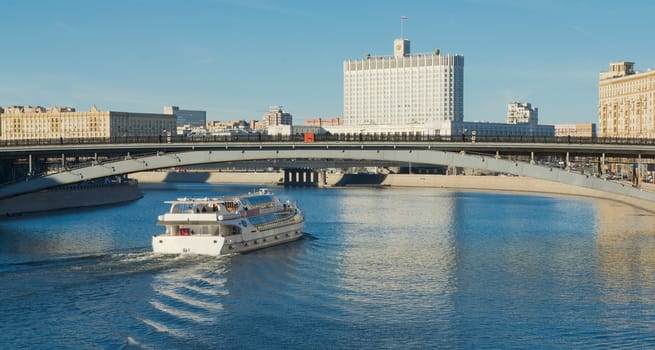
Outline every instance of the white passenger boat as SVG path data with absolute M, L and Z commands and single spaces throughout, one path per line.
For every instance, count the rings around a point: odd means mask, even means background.
M 261 189 L 257 192 L 230 197 L 210 198 L 183 198 L 165 202 L 171 204 L 169 212 L 158 217 L 158 225 L 165 226 L 166 232 L 152 237 L 153 252 L 174 254 L 185 253 L 212 255 L 222 255 L 246 252 L 296 240 L 301 237 L 304 223 L 303 212 L 292 202 L 283 203 L 267 189 Z

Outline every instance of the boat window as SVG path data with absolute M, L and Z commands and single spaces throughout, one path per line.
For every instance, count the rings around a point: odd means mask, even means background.
M 259 208 L 269 208 L 274 206 L 274 198 L 268 195 L 263 195 L 261 196 L 257 196 L 249 197 L 248 196 L 247 201 L 251 206 Z
M 176 203 L 171 206 L 170 213 L 186 213 L 197 212 L 197 213 L 210 211 L 211 209 L 208 204 L 204 204 L 198 203 L 199 204 L 191 203 L 180 203 Z
M 220 225 L 218 229 L 218 233 L 222 236 L 226 236 L 235 235 L 241 234 L 241 230 L 238 226 L 228 225 Z
M 226 201 L 224 204 L 226 209 L 228 212 L 233 212 L 237 210 L 238 204 L 234 202 L 230 201 Z

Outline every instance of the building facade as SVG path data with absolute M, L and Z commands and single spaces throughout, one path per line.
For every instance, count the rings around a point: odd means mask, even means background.
M 262 118 L 262 127 L 267 128 L 271 126 L 286 125 L 292 125 L 293 119 L 291 114 L 283 111 L 282 106 L 270 106 L 268 111 Z
M 101 111 L 94 107 L 86 112 L 77 112 L 74 108 L 64 107 L 55 107 L 51 108 L 14 106 L 5 108 L 0 117 L 0 140 L 35 140 L 102 139 L 126 137 L 156 137 L 162 135 L 163 131 L 175 130 L 176 122 L 176 117 L 173 115 L 108 111 Z
M 392 125 L 400 126 L 413 125 L 421 125 L 425 129 L 432 129 L 432 133 L 438 133 L 441 121 L 463 121 L 463 103 L 464 61 L 463 55 L 441 55 L 438 49 L 432 54 L 410 54 L 410 42 L 406 39 L 395 39 L 394 44 L 394 55 L 373 57 L 368 54 L 364 60 L 351 60 L 343 62 L 344 86 L 344 109 L 343 122 L 344 126 L 359 126 Z
M 317 118 L 315 119 L 307 119 L 304 121 L 304 125 L 307 126 L 334 126 L 343 125 L 342 119 L 340 118 L 322 119 L 324 118 Z
M 188 126 L 192 128 L 204 128 L 206 125 L 206 111 L 196 110 L 182 110 L 177 106 L 164 106 L 164 114 L 171 115 L 175 115 L 177 118 L 177 126 Z
M 527 123 L 533 125 L 538 125 L 538 108 L 534 107 L 534 109 L 530 103 L 516 102 L 512 102 L 508 104 L 507 115 L 507 124 L 516 124 Z
M 555 137 L 566 137 L 570 136 L 572 137 L 595 138 L 597 135 L 596 128 L 596 124 L 592 123 L 566 123 L 562 124 L 554 124 Z
M 522 137 L 551 137 L 555 135 L 554 125 L 542 125 L 523 123 L 512 124 L 491 122 L 478 122 L 456 121 L 452 122 L 448 121 L 443 123 L 441 136 L 463 136 L 464 139 L 468 139 L 474 135 L 481 137 L 485 136 L 513 138 Z
M 598 132 L 598 137 L 641 138 L 655 138 L 655 71 L 639 72 L 634 72 L 634 62 L 610 62 L 610 70 L 606 72 L 601 72 L 599 82 L 599 98 L 598 113 L 599 117 Z

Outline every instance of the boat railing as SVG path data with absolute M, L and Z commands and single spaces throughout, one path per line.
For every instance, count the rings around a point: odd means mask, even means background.
M 263 231 L 273 228 L 291 225 L 299 222 L 300 218 L 294 213 L 290 212 L 289 215 L 285 216 L 269 221 L 263 223 L 255 224 L 254 225 L 258 230 Z

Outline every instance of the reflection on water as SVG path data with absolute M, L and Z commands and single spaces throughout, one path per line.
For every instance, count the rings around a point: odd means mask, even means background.
M 125 250 L 132 250 L 136 247 L 142 250 L 150 247 L 150 235 L 158 230 L 155 225 L 157 215 L 164 210 L 165 204 L 159 201 L 151 203 L 140 200 L 120 206 L 99 208 L 94 210 L 66 211 L 37 216 L 27 216 L 12 220 L 0 221 L 0 264 L 3 260 L 7 260 L 62 254 L 84 254 Z
M 610 201 L 597 201 L 597 244 L 599 264 L 598 269 L 599 280 L 604 284 L 603 301 L 609 304 L 628 305 L 633 302 L 651 304 L 655 303 L 653 296 L 655 292 L 655 214 Z
M 452 313 L 449 296 L 453 290 L 454 265 L 456 260 L 453 233 L 454 199 L 450 193 L 409 189 L 401 192 L 362 190 L 351 196 L 344 196 L 339 203 L 340 210 L 336 213 L 336 220 L 349 224 L 348 232 L 343 237 L 343 245 L 338 257 L 340 284 L 345 291 L 341 297 L 355 304 L 349 311 L 369 319 L 373 309 L 380 318 L 387 318 L 390 314 L 401 315 L 408 321 L 417 318 L 415 312 L 422 309 L 438 313 Z M 412 300 L 412 313 L 407 312 L 406 303 Z
M 49 225 L 44 229 L 40 224 L 40 220 L 33 221 L 22 219 L 18 221 L 0 223 L 0 252 L 15 254 L 34 255 L 60 254 L 84 252 L 99 252 L 111 250 L 113 243 L 113 236 L 114 230 L 101 224 L 91 226 L 86 223 L 71 223 L 55 231 Z

